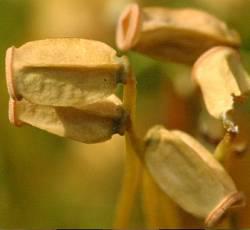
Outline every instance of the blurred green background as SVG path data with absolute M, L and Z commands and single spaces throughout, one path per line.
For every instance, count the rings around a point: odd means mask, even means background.
M 4 58 L 6 49 L 11 46 L 19 46 L 27 41 L 55 37 L 79 37 L 103 41 L 114 47 L 115 30 L 116 22 L 122 9 L 131 1 L 126 0 L 0 0 L 0 74 L 1 109 L 0 118 L 0 227 L 27 228 L 111 228 L 114 215 L 116 202 L 121 184 L 124 156 L 124 138 L 115 135 L 112 140 L 102 144 L 88 145 L 60 138 L 31 127 L 14 128 L 8 121 L 8 97 L 5 80 L 4 67 Z M 138 123 L 142 134 L 154 124 L 162 123 L 171 128 L 179 128 L 194 133 L 202 107 L 189 78 L 190 69 L 186 67 L 169 63 L 161 63 L 138 54 L 128 53 L 138 80 Z M 143 6 L 195 7 L 210 12 L 224 20 L 241 34 L 243 45 L 241 49 L 246 69 L 250 70 L 250 13 L 250 1 L 246 0 L 142 0 L 138 2 Z M 146 227 L 139 193 L 132 220 L 131 227 Z M 245 220 L 245 226 L 249 223 Z

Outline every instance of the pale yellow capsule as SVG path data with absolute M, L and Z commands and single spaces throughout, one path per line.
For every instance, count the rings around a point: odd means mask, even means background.
M 112 135 L 117 133 L 123 136 L 126 126 L 126 120 L 127 116 L 122 107 L 118 98 L 113 97 L 106 99 L 95 104 L 95 106 L 91 105 L 91 107 L 87 106 L 82 110 L 70 107 L 56 107 L 33 104 L 25 100 L 17 101 L 10 99 L 9 108 L 9 119 L 14 125 L 19 126 L 23 124 L 28 124 L 41 129 L 60 136 L 70 138 L 85 143 L 94 143 L 106 141 L 112 137 Z
M 121 15 L 118 23 L 116 41 L 119 48 L 123 50 L 133 49 L 144 54 L 163 60 L 168 60 L 187 64 L 191 64 L 204 52 L 208 49 L 214 46 L 223 45 L 238 47 L 240 43 L 240 38 L 237 32 L 228 28 L 224 22 L 213 16 L 203 11 L 188 8 L 180 9 L 172 9 L 161 7 L 151 7 L 141 8 L 136 4 L 130 4 L 123 12 Z
M 238 205 L 243 205 L 244 201 L 244 196 L 238 192 L 233 181 L 224 169 L 205 148 L 189 135 L 179 131 L 169 131 L 160 126 L 156 126 L 149 131 L 146 138 L 145 157 L 145 162 L 152 176 L 164 192 L 186 211 L 197 217 L 205 219 L 206 225 L 211 226 L 215 225 L 228 210 Z
M 116 56 L 116 51 L 104 43 L 96 41 L 81 39 L 48 39 L 37 41 L 29 42 L 19 48 L 12 47 L 7 50 L 6 59 L 6 74 L 8 90 L 11 97 L 16 100 L 20 100 L 23 98 L 31 103 L 52 106 L 70 106 L 80 108 L 88 104 L 93 103 L 112 94 L 116 87 L 118 82 L 126 82 L 126 74 L 127 62 L 125 58 L 120 58 Z
M 216 118 L 222 118 L 227 112 L 233 108 L 233 96 L 239 96 L 246 92 L 250 90 L 250 80 L 249 76 L 242 65 L 239 54 L 236 50 L 228 47 L 216 47 L 211 49 L 202 55 L 196 62 L 193 68 L 192 74 L 194 79 L 197 83 L 201 89 L 205 104 L 209 113 Z

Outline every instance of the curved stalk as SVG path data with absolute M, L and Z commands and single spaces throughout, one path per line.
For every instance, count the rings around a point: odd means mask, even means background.
M 230 154 L 230 153 L 232 150 L 232 141 L 235 135 L 235 134 L 227 132 L 221 141 L 217 146 L 214 153 L 214 157 L 223 165 L 226 159 Z
M 147 228 L 151 229 L 162 228 L 179 228 L 180 224 L 176 207 L 176 205 L 159 187 L 146 169 L 144 169 L 143 178 L 143 208 L 145 217 L 147 224 Z
M 217 146 L 214 153 L 214 157 L 225 167 L 227 168 L 225 165 L 226 161 L 229 159 L 232 152 L 232 142 L 235 137 L 235 133 L 229 132 L 227 132 L 221 141 Z M 230 212 L 228 216 L 228 224 L 230 229 L 238 229 L 238 218 L 236 212 Z
M 141 180 L 142 168 L 142 164 L 139 158 L 142 157 L 143 147 L 143 142 L 138 137 L 135 132 L 135 124 L 136 102 L 136 81 L 134 76 L 130 70 L 130 72 L 126 84 L 124 87 L 124 93 L 123 103 L 126 110 L 129 116 L 127 125 L 127 129 L 125 134 L 126 146 L 125 174 L 123 179 L 122 186 L 118 202 L 117 207 L 116 215 L 113 227 L 114 229 L 128 228 L 129 223 L 131 214 L 133 209 L 135 199 L 139 186 Z

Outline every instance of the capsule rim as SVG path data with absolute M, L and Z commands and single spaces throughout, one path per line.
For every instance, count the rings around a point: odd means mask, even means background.
M 23 125 L 23 121 L 22 123 L 17 117 L 16 102 L 17 104 L 17 102 L 11 98 L 9 100 L 9 106 L 8 115 L 10 123 L 14 125 L 15 126 L 19 127 Z
M 224 198 L 208 215 L 205 221 L 205 225 L 208 227 L 212 227 L 215 226 L 222 217 L 228 210 L 245 206 L 245 195 L 241 192 L 233 192 Z
M 119 49 L 126 51 L 132 48 L 137 42 L 138 41 L 141 30 L 142 24 L 142 15 L 141 10 L 138 4 L 134 3 L 130 4 L 129 4 L 121 14 L 121 15 L 118 21 L 116 36 L 116 42 Z M 124 21 L 128 20 L 128 26 L 124 25 Z

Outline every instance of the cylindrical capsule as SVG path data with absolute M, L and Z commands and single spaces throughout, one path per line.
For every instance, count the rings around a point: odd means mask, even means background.
M 246 92 L 250 90 L 250 79 L 247 73 L 241 63 L 240 57 L 238 52 L 232 48 L 226 47 L 216 47 L 211 49 L 202 55 L 195 63 L 192 71 L 192 75 L 195 81 L 201 89 L 205 104 L 209 113 L 216 118 L 222 118 L 226 113 L 228 111 L 232 109 L 234 103 L 233 96 L 239 96 Z
M 104 43 L 96 41 L 81 39 L 72 39 L 51 39 L 29 42 L 19 48 L 12 47 L 7 50 L 6 57 L 6 74 L 8 90 L 11 97 L 15 100 L 19 100 L 24 99 L 34 104 L 53 106 L 68 106 L 80 108 L 86 105 L 97 101 L 114 93 L 117 83 L 126 81 L 127 66 L 127 62 L 126 58 L 116 56 L 116 51 Z
M 71 107 L 58 107 L 39 105 L 33 104 L 25 100 L 17 101 L 10 99 L 9 106 L 9 118 L 12 123 L 17 126 L 24 124 L 28 124 L 59 136 L 65 137 L 85 143 L 96 143 L 105 141 L 111 138 L 113 134 L 119 133 L 117 134 L 123 135 L 126 127 L 126 122 L 127 116 L 120 103 L 118 98 L 111 98 L 95 103 L 95 106 L 91 105 L 91 107 L 87 106 L 82 110 Z
M 240 43 L 240 38 L 237 32 L 228 28 L 224 22 L 209 14 L 199 10 L 186 8 L 182 9 L 172 9 L 161 7 L 151 7 L 141 8 L 136 4 L 130 4 L 123 12 L 121 15 L 118 23 L 116 39 L 117 45 L 121 50 L 127 50 L 132 49 L 141 53 L 163 60 L 168 60 L 187 64 L 191 64 L 204 52 L 208 49 L 214 46 L 223 45 L 238 47 Z
M 244 196 L 238 192 L 231 178 L 224 169 L 205 148 L 189 135 L 179 131 L 169 131 L 160 126 L 156 126 L 149 131 L 146 138 L 145 157 L 145 162 L 151 174 L 162 190 L 186 211 L 195 216 L 204 219 L 207 226 L 212 226 L 217 223 L 219 219 L 224 215 L 227 210 L 237 205 L 242 205 L 244 201 Z

